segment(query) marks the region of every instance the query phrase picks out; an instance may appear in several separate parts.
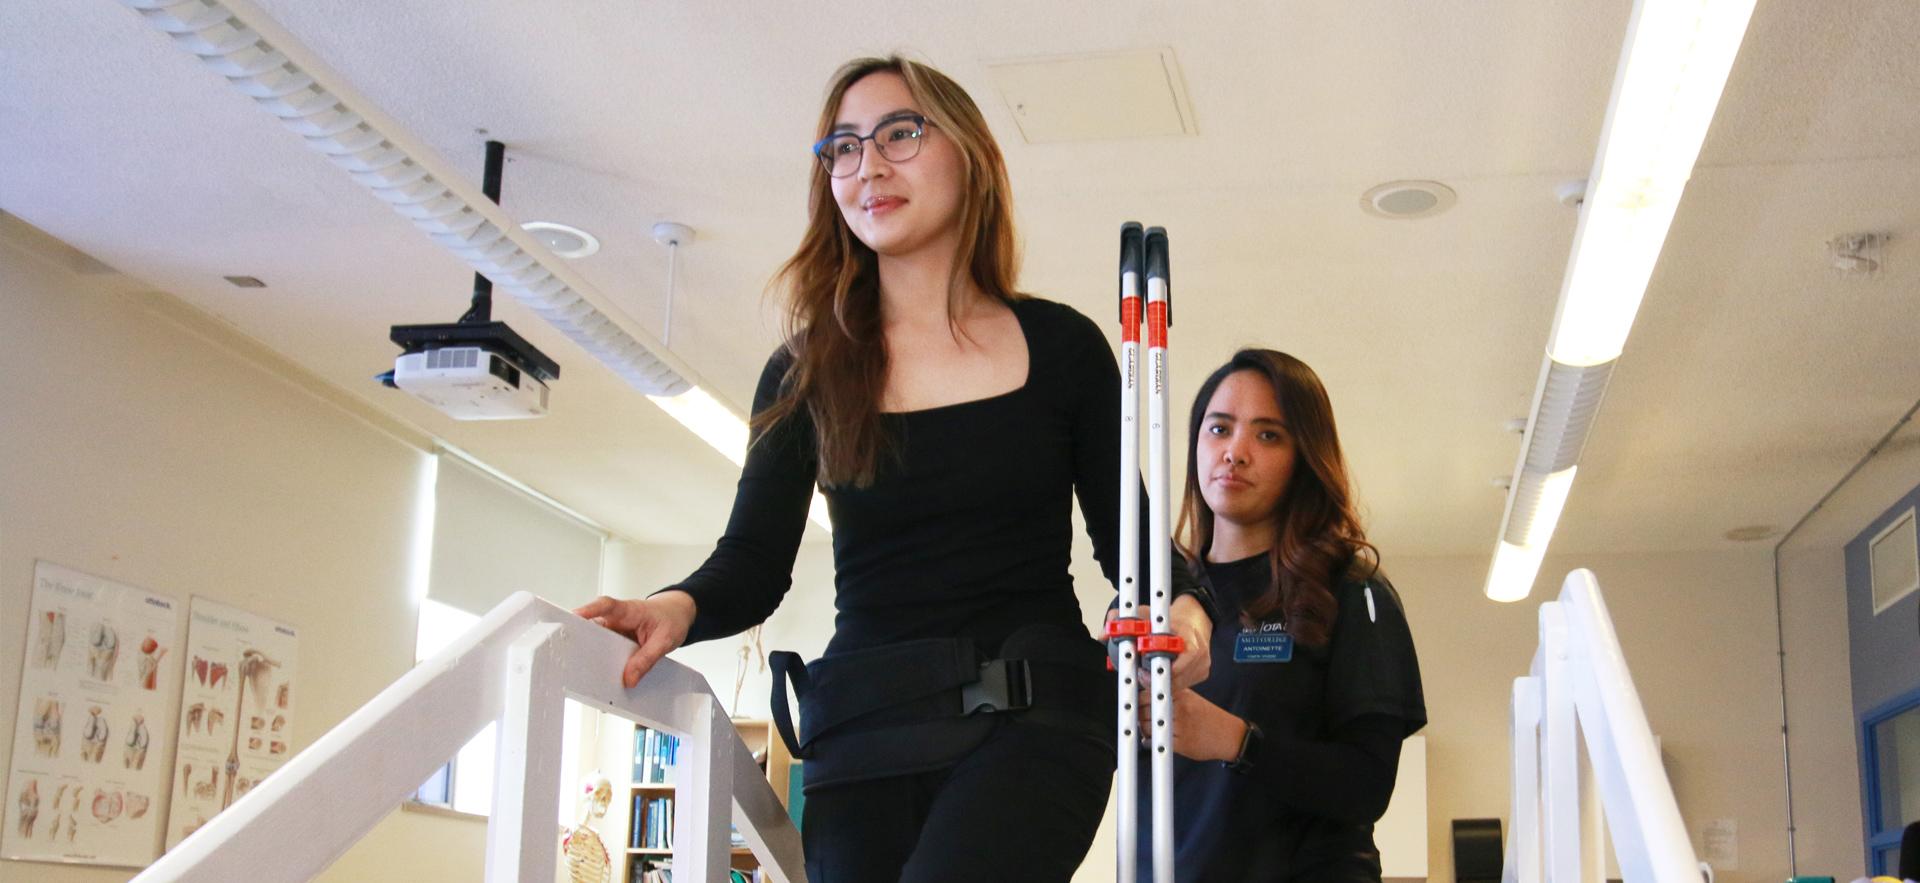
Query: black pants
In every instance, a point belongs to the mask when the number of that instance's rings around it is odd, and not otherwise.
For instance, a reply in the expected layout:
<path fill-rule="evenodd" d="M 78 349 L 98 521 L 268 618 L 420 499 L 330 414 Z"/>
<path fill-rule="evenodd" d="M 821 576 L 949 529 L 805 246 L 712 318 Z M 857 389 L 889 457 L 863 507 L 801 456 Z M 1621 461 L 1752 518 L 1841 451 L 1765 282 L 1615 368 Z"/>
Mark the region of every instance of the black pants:
<path fill-rule="evenodd" d="M 1079 730 L 1042 724 L 1016 714 L 1005 716 L 985 742 L 954 766 L 938 771 L 853 783 L 808 792 L 804 806 L 803 835 L 807 873 L 812 883 L 933 883 L 937 881 L 1068 881 L 1083 861 L 1101 821 L 1111 786 L 1114 755 L 1112 743 Z"/>

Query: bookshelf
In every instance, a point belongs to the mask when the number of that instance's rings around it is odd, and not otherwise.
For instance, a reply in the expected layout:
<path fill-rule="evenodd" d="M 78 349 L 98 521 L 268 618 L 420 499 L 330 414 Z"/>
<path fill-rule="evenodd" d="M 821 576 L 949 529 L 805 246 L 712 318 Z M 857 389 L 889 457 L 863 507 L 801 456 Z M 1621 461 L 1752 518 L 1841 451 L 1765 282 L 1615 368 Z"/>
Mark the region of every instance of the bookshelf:
<path fill-rule="evenodd" d="M 677 753 L 680 749 L 674 737 L 636 725 L 632 727 L 632 747 L 626 808 L 629 814 L 623 861 L 618 863 L 616 883 L 651 883 L 644 872 L 669 865 L 672 851 L 672 811 Z M 770 720 L 736 719 L 733 723 L 744 744 L 760 764 L 760 768 L 783 806 L 787 805 L 792 759 Z M 739 872 L 734 879 L 755 880 L 758 860 L 743 844 L 732 847 L 732 866 Z"/>

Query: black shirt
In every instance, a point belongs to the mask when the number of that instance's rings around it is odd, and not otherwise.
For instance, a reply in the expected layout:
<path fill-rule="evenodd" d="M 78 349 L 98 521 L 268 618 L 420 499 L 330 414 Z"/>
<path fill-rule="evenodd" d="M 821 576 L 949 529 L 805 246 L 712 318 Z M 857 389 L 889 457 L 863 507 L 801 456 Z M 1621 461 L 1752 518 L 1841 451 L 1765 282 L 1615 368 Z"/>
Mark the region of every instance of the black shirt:
<path fill-rule="evenodd" d="M 1096 556 L 1110 581 L 1117 581 L 1119 438 L 1119 375 L 1110 345 L 1092 321 L 1064 304 L 1029 298 L 1010 304 L 1028 345 L 1026 384 L 1009 393 L 937 408 L 882 415 L 895 455 L 883 456 L 871 487 L 823 487 L 834 529 L 836 627 L 828 653 L 926 637 L 970 637 L 991 652 L 1015 628 L 1035 624 L 1078 626 L 1083 621 L 1070 574 L 1073 499 L 1077 494 Z M 732 635 L 767 619 L 787 591 L 818 470 L 813 420 L 803 408 L 765 432 L 748 451 L 727 529 L 706 563 L 676 587 L 694 596 L 698 611 L 688 642 Z M 758 414 L 775 402 L 792 358 L 784 348 L 768 360 L 752 408 Z M 1175 559 L 1176 594 L 1197 588 L 1183 564 Z M 1144 539 L 1147 523 L 1144 492 L 1140 522 Z"/>
<path fill-rule="evenodd" d="M 1391 797 L 1401 740 L 1426 724 L 1426 714 L 1416 654 L 1399 597 L 1383 576 L 1343 584 L 1334 591 L 1339 610 L 1327 645 L 1316 649 L 1294 644 L 1290 662 L 1236 661 L 1236 643 L 1243 630 L 1270 635 L 1283 628 L 1277 613 L 1268 623 L 1246 627 L 1239 614 L 1245 601 L 1267 589 L 1270 571 L 1265 553 L 1239 561 L 1207 564 L 1204 575 L 1217 603 L 1211 675 L 1194 690 L 1207 700 L 1256 725 L 1266 734 L 1244 775 L 1220 763 L 1175 758 L 1176 877 L 1180 881 L 1378 881 L 1381 872 L 1371 830 Z M 1140 867 L 1151 868 L 1149 754 L 1140 754 Z"/>

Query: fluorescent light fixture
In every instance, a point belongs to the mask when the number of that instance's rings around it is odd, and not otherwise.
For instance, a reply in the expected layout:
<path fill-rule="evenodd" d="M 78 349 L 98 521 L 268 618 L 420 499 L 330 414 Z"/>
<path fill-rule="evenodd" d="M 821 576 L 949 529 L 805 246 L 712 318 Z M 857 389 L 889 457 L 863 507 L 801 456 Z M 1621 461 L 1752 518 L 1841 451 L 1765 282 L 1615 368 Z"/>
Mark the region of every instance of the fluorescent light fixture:
<path fill-rule="evenodd" d="M 743 466 L 750 438 L 747 423 L 729 407 L 698 386 L 694 386 L 679 394 L 672 396 L 647 396 L 651 401 L 712 447 L 738 466 Z M 822 530 L 832 531 L 824 498 L 816 491 L 810 504 L 809 516 Z"/>
<path fill-rule="evenodd" d="M 1571 255 L 1548 351 L 1554 360 L 1574 367 L 1611 362 L 1620 354 L 1717 105 L 1755 4 L 1754 0 L 1643 0 L 1635 5 Z"/>
<path fill-rule="evenodd" d="M 1541 376 L 1485 592 L 1493 600 L 1517 601 L 1528 594 L 1567 498 L 1577 462 L 1604 393 L 1614 360 L 1620 356 L 1748 25 L 1756 0 L 1637 0 L 1632 13 L 1563 284 Z"/>
<path fill-rule="evenodd" d="M 1517 601 L 1527 597 L 1535 580 L 1546 549 L 1570 493 L 1577 466 L 1547 475 L 1541 484 L 1539 499 L 1523 532 L 1525 543 L 1516 544 L 1504 539 L 1499 544 L 1485 590 L 1489 598 L 1498 601 Z"/>
<path fill-rule="evenodd" d="M 1526 598 L 1536 577 L 1544 555 L 1545 547 L 1522 547 L 1501 540 L 1498 545 L 1485 590 L 1491 600 L 1502 602 L 1515 602 Z"/>
<path fill-rule="evenodd" d="M 697 385 L 675 396 L 648 395 L 651 401 L 736 465 L 743 466 L 749 439 L 748 426 L 744 420 Z"/>

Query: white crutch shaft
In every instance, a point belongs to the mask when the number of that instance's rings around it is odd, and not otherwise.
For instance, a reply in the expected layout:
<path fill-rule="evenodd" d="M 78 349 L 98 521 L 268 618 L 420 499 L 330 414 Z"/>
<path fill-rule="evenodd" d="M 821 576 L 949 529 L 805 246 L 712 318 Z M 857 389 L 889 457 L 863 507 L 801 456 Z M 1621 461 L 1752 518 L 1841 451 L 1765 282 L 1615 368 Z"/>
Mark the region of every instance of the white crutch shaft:
<path fill-rule="evenodd" d="M 1147 294 L 1146 315 L 1149 368 L 1149 464 L 1150 498 L 1149 537 L 1151 542 L 1149 600 L 1151 627 L 1156 636 L 1170 635 L 1171 575 L 1172 571 L 1169 514 L 1168 402 L 1170 381 L 1167 362 L 1170 307 L 1168 245 L 1165 229 L 1156 226 L 1146 231 Z M 1151 682 L 1153 829 L 1154 880 L 1158 883 L 1173 883 L 1173 772 L 1172 655 L 1162 652 L 1150 655 Z"/>

